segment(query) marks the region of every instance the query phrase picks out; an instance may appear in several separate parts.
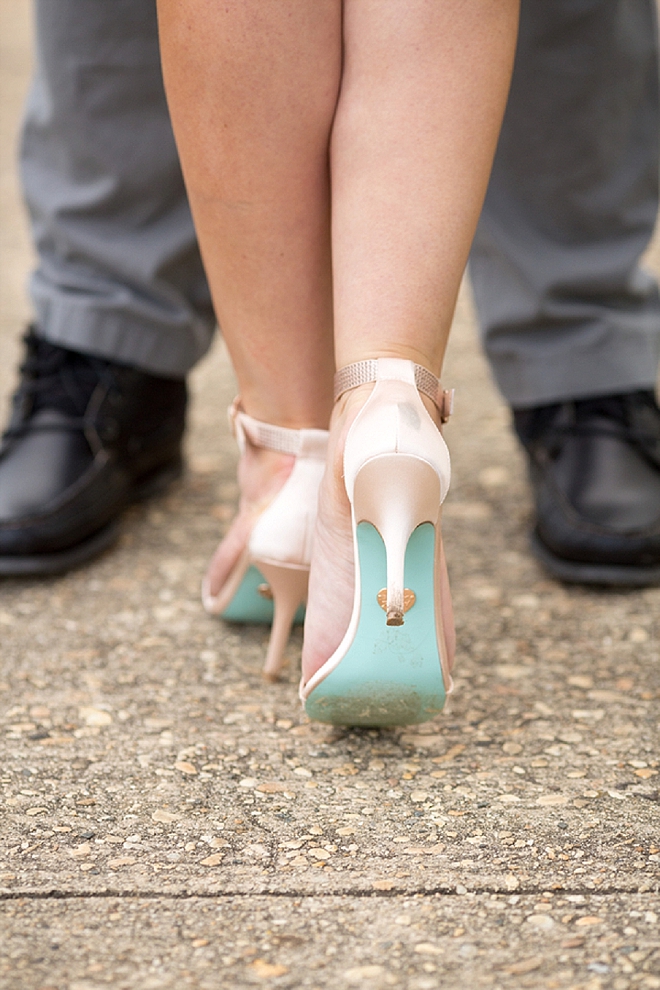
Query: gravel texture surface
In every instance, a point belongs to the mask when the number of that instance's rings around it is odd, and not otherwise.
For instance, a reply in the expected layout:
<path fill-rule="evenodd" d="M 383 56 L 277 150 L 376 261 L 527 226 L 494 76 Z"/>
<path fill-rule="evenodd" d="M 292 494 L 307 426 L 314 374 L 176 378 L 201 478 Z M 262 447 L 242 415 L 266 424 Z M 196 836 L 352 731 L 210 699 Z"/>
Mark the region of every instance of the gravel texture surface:
<path fill-rule="evenodd" d="M 288 646 L 288 671 L 281 684 L 264 685 L 261 674 L 267 631 L 224 624 L 204 614 L 199 601 L 200 573 L 234 512 L 236 455 L 223 412 L 235 389 L 222 345 L 194 373 L 187 476 L 165 496 L 127 512 L 118 546 L 88 567 L 57 579 L 0 582 L 0 986 L 9 990 L 191 987 L 480 987 L 615 990 L 660 988 L 660 756 L 658 744 L 660 589 L 602 592 L 561 586 L 543 575 L 526 550 L 530 505 L 523 462 L 477 346 L 467 290 L 460 299 L 445 381 L 458 389 L 455 417 L 447 430 L 455 474 L 445 513 L 445 532 L 457 617 L 456 689 L 442 717 L 415 730 L 345 731 L 308 723 L 296 697 L 301 633 Z M 2 310 L 0 317 L 0 403 L 4 409 L 14 381 L 18 334 L 29 313 L 21 288 L 31 261 L 9 153 L 29 65 L 29 7 L 25 0 L 1 0 L 2 40 Z"/>
<path fill-rule="evenodd" d="M 73 990 L 136 987 L 152 990 L 185 986 L 205 989 L 268 986 L 317 990 L 328 987 L 405 987 L 414 990 L 435 990 L 440 987 L 539 988 L 578 987 L 582 990 L 657 988 L 660 962 L 656 916 L 643 896 L 547 894 L 533 896 L 482 894 L 411 896 L 378 893 L 359 898 L 340 896 L 213 896 L 188 898 L 109 898 L 93 903 L 84 898 L 64 902 L 22 901 L 6 906 L 7 923 L 13 937 L 0 952 L 0 977 L 6 990 L 69 987 Z"/>

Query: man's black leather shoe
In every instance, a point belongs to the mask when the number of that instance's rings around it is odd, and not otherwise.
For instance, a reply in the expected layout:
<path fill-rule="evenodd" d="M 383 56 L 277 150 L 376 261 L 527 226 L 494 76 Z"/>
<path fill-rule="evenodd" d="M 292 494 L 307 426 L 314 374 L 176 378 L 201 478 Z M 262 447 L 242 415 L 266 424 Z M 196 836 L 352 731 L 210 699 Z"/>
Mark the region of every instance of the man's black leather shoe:
<path fill-rule="evenodd" d="M 118 534 L 117 518 L 129 503 L 161 490 L 182 471 L 181 440 L 184 429 L 187 394 L 184 381 L 163 378 L 50 344 L 31 331 L 26 335 L 27 357 L 21 368 L 21 382 L 14 396 L 11 422 L 0 443 L 0 575 L 41 575 L 62 572 L 89 559 L 111 544 Z"/>
<path fill-rule="evenodd" d="M 514 412 L 514 426 L 530 460 L 530 474 L 536 505 L 536 524 L 532 536 L 532 551 L 551 574 L 565 581 L 591 584 L 640 586 L 660 583 L 660 410 L 651 391 L 634 392 L 579 400 Z"/>

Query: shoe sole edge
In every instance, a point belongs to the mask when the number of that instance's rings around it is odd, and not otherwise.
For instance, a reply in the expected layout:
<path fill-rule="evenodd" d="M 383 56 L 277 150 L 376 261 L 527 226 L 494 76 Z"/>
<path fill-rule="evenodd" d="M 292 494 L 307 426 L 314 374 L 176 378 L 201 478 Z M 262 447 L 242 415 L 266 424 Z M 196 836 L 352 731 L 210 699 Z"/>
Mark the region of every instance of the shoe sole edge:
<path fill-rule="evenodd" d="M 606 587 L 622 587 L 637 588 L 649 586 L 660 585 L 660 566 L 651 566 L 647 567 L 631 565 L 600 564 L 567 560 L 557 556 L 544 545 L 536 533 L 531 533 L 530 538 L 530 546 L 532 554 L 543 567 L 554 577 L 567 583 L 583 584 Z"/>
<path fill-rule="evenodd" d="M 58 551 L 43 554 L 15 555 L 0 556 L 0 577 L 23 577 L 57 575 L 76 568 L 104 551 L 118 539 L 120 534 L 120 523 L 115 520 L 73 547 Z"/>

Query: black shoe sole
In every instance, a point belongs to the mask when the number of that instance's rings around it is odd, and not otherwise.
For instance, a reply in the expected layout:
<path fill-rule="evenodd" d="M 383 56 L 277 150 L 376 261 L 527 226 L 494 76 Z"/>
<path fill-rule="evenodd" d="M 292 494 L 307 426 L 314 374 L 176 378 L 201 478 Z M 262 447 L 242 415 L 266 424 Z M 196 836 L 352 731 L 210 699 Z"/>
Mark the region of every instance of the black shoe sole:
<path fill-rule="evenodd" d="M 12 555 L 0 556 L 0 577 L 24 577 L 58 575 L 78 567 L 99 555 L 118 540 L 121 530 L 118 520 L 114 520 L 78 544 L 64 550 L 41 554 Z M 130 497 L 131 502 L 143 501 L 165 491 L 170 484 L 182 474 L 183 466 L 182 459 L 178 458 L 138 481 Z"/>
<path fill-rule="evenodd" d="M 530 537 L 530 543 L 532 554 L 551 575 L 564 582 L 607 587 L 619 587 L 638 588 L 660 584 L 660 566 L 647 567 L 589 563 L 573 561 L 558 557 L 543 544 L 537 534 L 533 532 Z"/>

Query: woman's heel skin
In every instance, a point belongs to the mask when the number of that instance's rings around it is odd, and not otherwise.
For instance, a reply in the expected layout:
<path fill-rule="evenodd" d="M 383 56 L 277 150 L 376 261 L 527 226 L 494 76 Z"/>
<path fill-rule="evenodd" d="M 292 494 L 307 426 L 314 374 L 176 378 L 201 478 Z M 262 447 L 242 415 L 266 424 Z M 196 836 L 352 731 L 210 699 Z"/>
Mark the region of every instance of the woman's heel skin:
<path fill-rule="evenodd" d="M 273 682 L 278 680 L 284 663 L 284 652 L 298 608 L 306 601 L 309 572 L 307 568 L 288 567 L 257 560 L 256 565 L 268 584 L 272 597 L 274 609 L 272 627 L 263 674 L 265 679 Z"/>
<path fill-rule="evenodd" d="M 344 450 L 344 479 L 352 514 L 355 569 L 355 591 L 352 618 L 340 646 L 300 690 L 307 713 L 314 719 L 330 723 L 369 726 L 405 725 L 426 721 L 441 711 L 450 685 L 448 645 L 452 639 L 443 626 L 440 588 L 446 588 L 440 530 L 441 504 L 448 489 L 450 469 L 446 444 L 417 393 L 421 383 L 444 414 L 448 415 L 447 400 L 434 376 L 410 362 L 386 359 L 362 363 L 369 368 L 346 369 L 347 387 L 376 380 L 375 387 L 350 428 Z"/>

